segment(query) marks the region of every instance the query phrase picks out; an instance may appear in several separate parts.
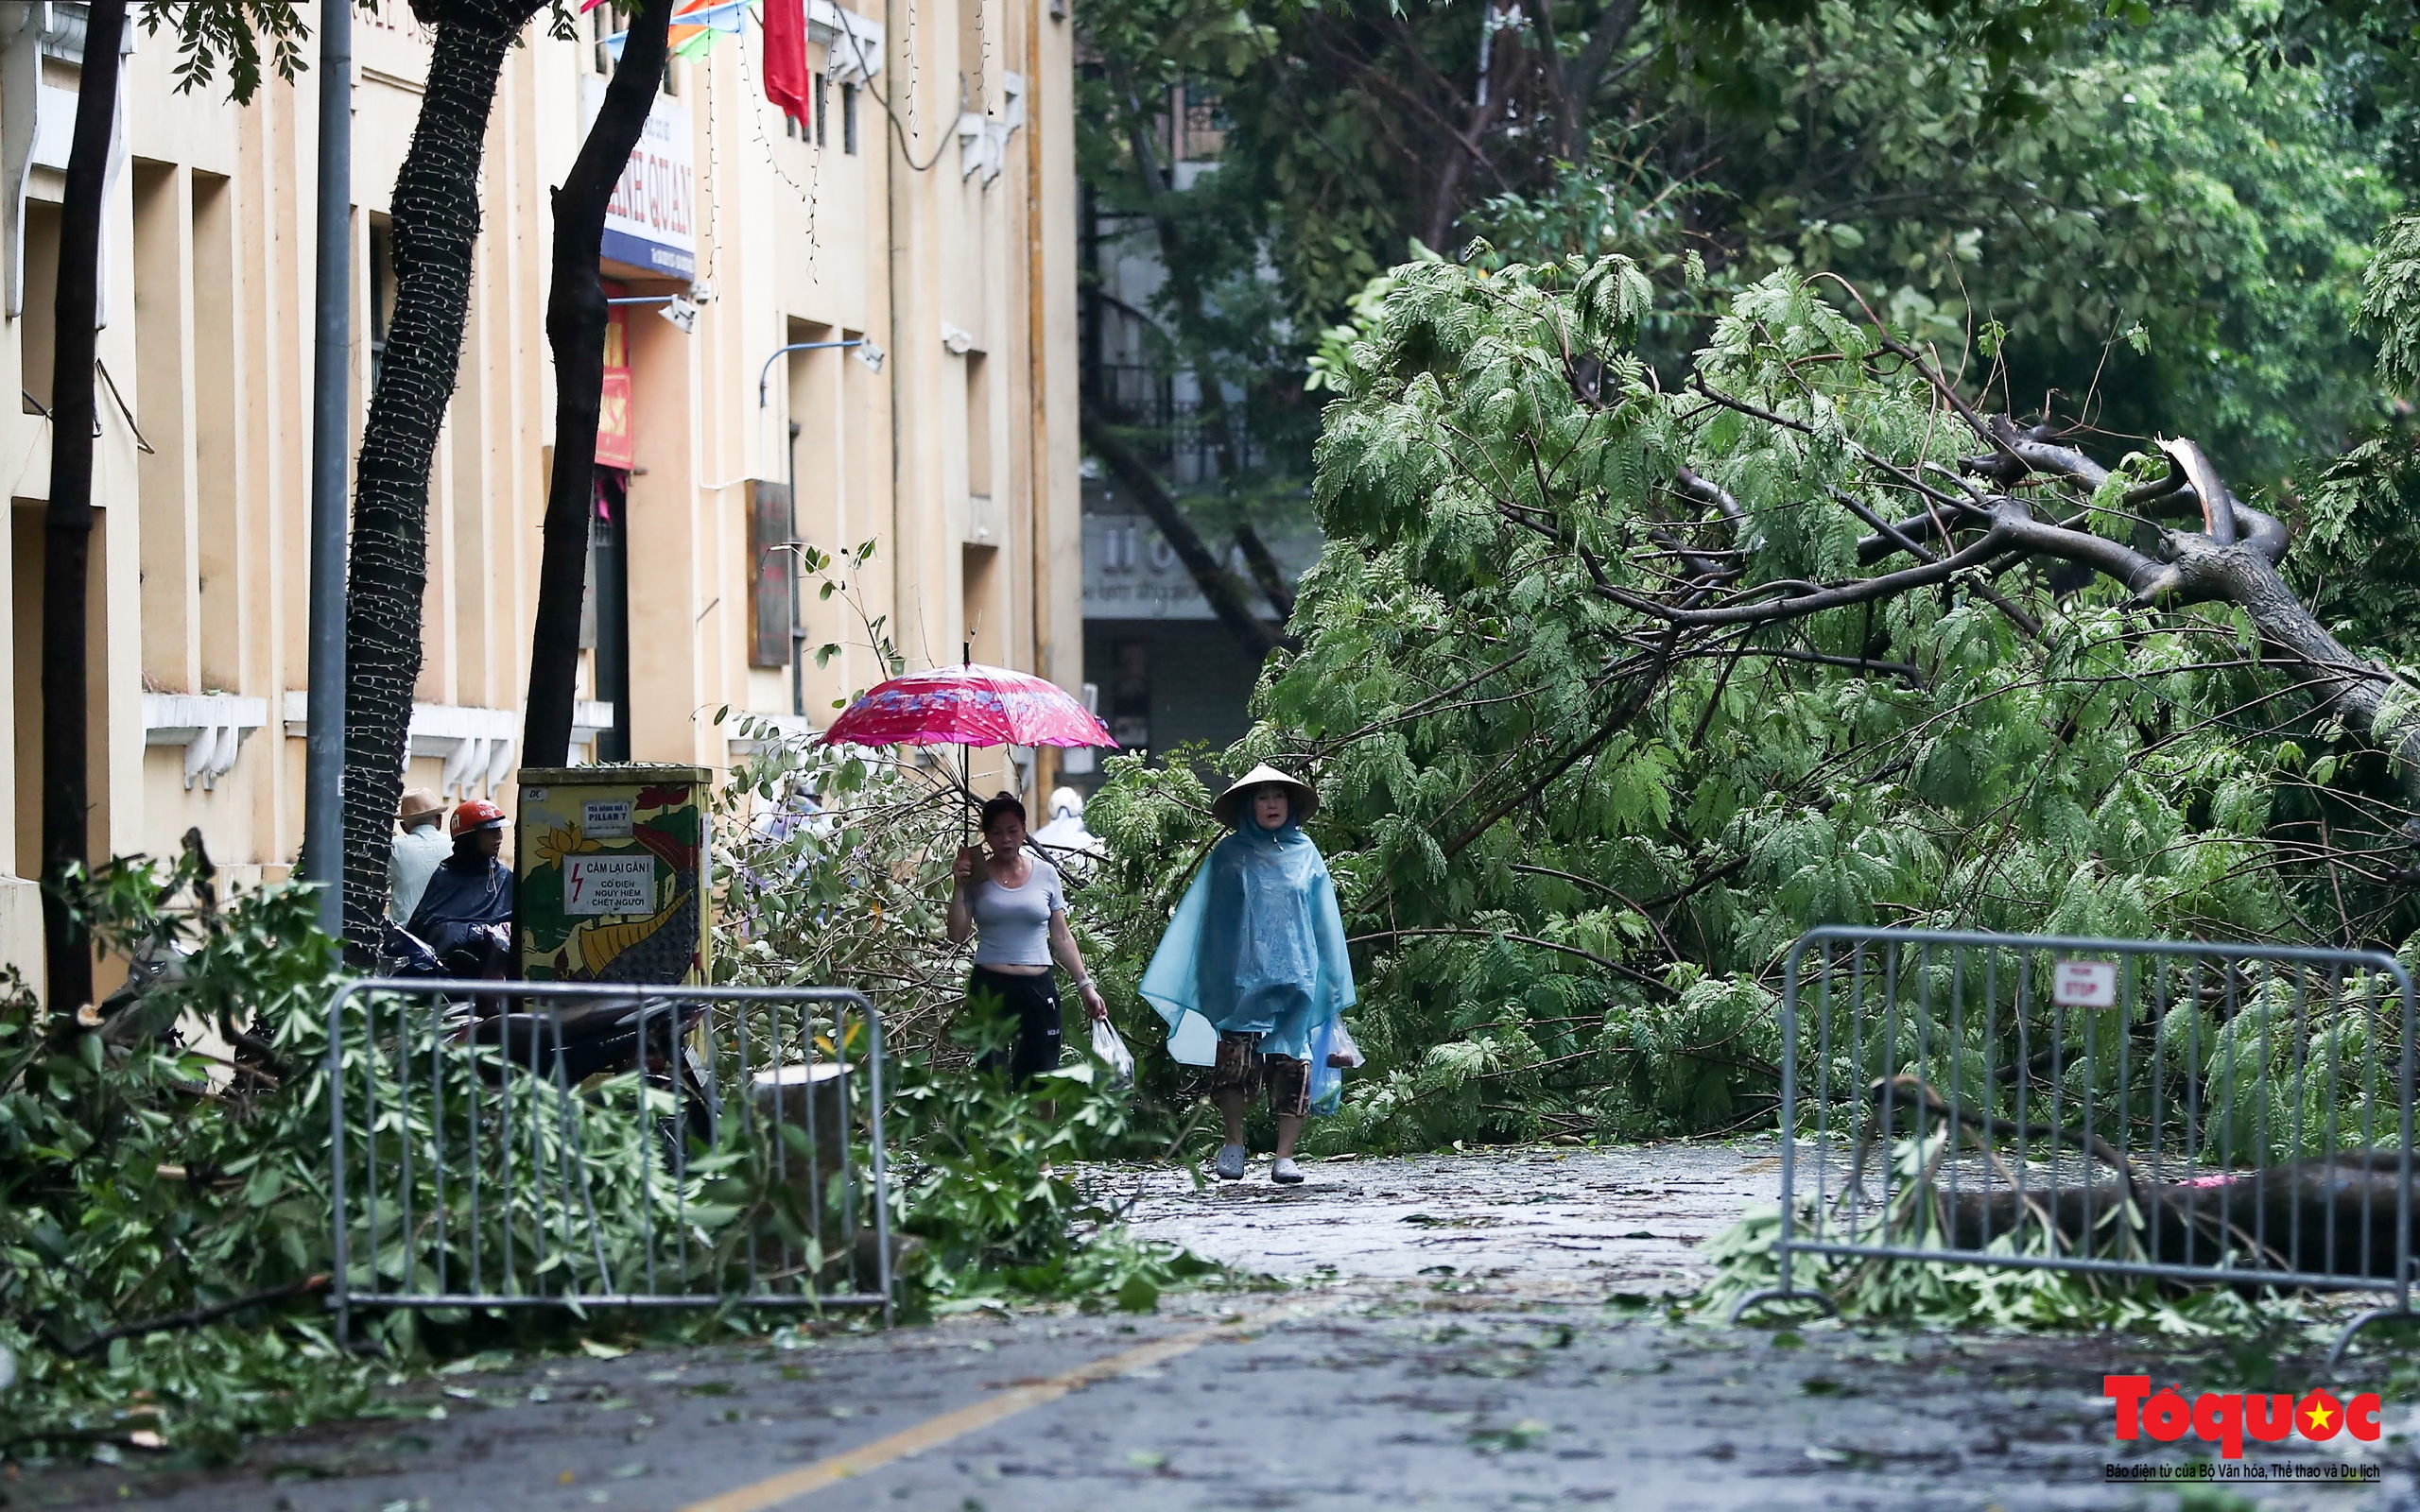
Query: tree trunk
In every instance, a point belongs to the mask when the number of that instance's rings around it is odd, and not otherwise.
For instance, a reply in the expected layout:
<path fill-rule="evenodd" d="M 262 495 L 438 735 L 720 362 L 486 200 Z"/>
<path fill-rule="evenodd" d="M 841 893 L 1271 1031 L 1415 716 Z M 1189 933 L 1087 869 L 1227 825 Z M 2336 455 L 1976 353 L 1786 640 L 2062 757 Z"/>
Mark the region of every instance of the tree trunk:
<path fill-rule="evenodd" d="M 1258 661 L 1282 644 L 1278 634 L 1253 613 L 1239 581 L 1220 562 L 1184 516 L 1156 473 L 1107 424 L 1089 402 L 1080 411 L 1082 442 L 1097 454 L 1145 509 L 1201 588 L 1214 612 L 1249 654 Z"/>
<path fill-rule="evenodd" d="M 598 274 L 598 252 L 607 205 L 648 120 L 666 61 L 672 0 L 643 0 L 597 116 L 565 180 L 552 195 L 554 226 L 547 330 L 556 370 L 557 404 L 553 471 L 546 510 L 521 760 L 527 766 L 552 767 L 568 764 L 592 500 L 609 309 Z"/>
<path fill-rule="evenodd" d="M 480 211 L 480 170 L 485 133 L 503 58 L 544 0 L 415 0 L 413 12 L 437 29 L 423 104 L 391 201 L 396 305 L 357 459 L 346 632 L 348 693 L 344 789 L 344 909 L 348 959 L 360 966 L 372 962 L 382 934 L 396 805 L 400 795 L 412 697 L 421 667 L 427 488 L 434 450 L 456 386 Z"/>
<path fill-rule="evenodd" d="M 72 919 L 60 889 L 69 869 L 86 863 L 89 794 L 87 761 L 88 679 L 87 593 L 92 512 L 99 245 L 128 0 L 95 0 L 89 10 L 83 64 L 61 207 L 55 307 L 51 457 L 45 518 L 41 658 L 43 909 L 48 1001 L 55 1009 L 74 1009 L 93 998 L 92 963 L 86 932 Z"/>
<path fill-rule="evenodd" d="M 1275 611 L 1281 624 L 1290 622 L 1295 605 L 1295 595 L 1285 580 L 1282 569 L 1254 527 L 1247 523 L 1237 526 L 1234 533 L 1236 542 L 1242 550 L 1256 582 Z"/>
<path fill-rule="evenodd" d="M 1222 487 L 1236 490 L 1242 472 L 1243 455 L 1217 370 L 1201 348 L 1198 335 L 1205 321 L 1204 297 L 1186 253 L 1183 232 L 1167 207 L 1167 197 L 1175 192 L 1167 172 L 1160 166 L 1134 94 L 1128 88 L 1130 154 L 1139 186 L 1147 199 L 1171 296 L 1186 327 L 1174 343 L 1187 350 L 1199 394 L 1199 418 L 1210 431 L 1219 455 Z M 1270 551 L 1249 521 L 1236 529 L 1235 538 L 1281 623 L 1291 619 L 1294 598 Z M 1154 475 L 1154 490 L 1136 487 L 1166 536 L 1174 541 L 1161 514 L 1175 514 L 1175 503 Z M 1197 569 L 1197 558 L 1179 552 L 1215 607 L 1221 590 Z M 1213 563 L 1214 576 L 1232 581 L 1234 576 L 1216 566 L 1205 546 L 1198 560 Z M 1245 635 L 1247 646 L 1269 638 Z M 1165 508 L 1155 506 L 1155 498 L 1168 499 Z"/>
<path fill-rule="evenodd" d="M 2223 601 L 2244 610 L 2268 649 L 2300 664 L 2315 713 L 2340 720 L 2349 732 L 2390 757 L 2406 796 L 2420 803 L 2420 696 L 2389 668 L 2368 662 L 2343 645 L 2283 579 L 2278 568 L 2290 541 L 2283 523 L 2237 500 L 2196 442 L 2163 439 L 2180 492 L 2200 505 L 2204 531 L 2164 531 L 2154 558 L 2090 533 L 2033 522 L 2022 504 L 2003 506 L 2003 512 L 2019 525 L 2014 540 L 2026 548 L 2088 567 L 2126 584 L 2143 605 L 2175 606 Z M 2040 441 L 2011 427 L 2002 433 L 2012 458 L 2037 472 L 2072 478 L 2093 490 L 2106 482 L 2108 471 L 2075 450 Z"/>

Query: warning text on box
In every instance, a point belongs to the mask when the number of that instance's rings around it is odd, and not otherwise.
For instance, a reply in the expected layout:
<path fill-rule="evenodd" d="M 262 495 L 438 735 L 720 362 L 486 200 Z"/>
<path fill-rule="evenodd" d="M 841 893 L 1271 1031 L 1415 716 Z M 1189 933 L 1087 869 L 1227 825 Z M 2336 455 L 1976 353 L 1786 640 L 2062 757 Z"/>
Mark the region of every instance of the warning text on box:
<path fill-rule="evenodd" d="M 629 855 L 573 855 L 564 858 L 564 914 L 576 916 L 650 914 L 655 910 L 655 857 L 650 854 Z"/>

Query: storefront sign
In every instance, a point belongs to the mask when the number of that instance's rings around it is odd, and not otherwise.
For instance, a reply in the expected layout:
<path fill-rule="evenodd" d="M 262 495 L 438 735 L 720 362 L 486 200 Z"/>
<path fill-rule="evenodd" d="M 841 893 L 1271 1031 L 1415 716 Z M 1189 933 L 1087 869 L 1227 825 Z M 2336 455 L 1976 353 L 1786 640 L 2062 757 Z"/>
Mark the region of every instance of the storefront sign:
<path fill-rule="evenodd" d="M 688 110 L 659 94 L 607 209 L 600 251 L 604 258 L 665 278 L 693 279 L 696 267 L 696 184 L 691 117 Z M 582 80 L 582 135 L 592 127 L 603 100 L 606 81 L 590 76 Z"/>
<path fill-rule="evenodd" d="M 595 459 L 596 465 L 627 471 L 635 467 L 630 410 L 631 387 L 625 305 L 609 308 L 598 424 Z M 622 293 L 620 286 L 609 284 L 605 285 L 609 297 Z"/>
<path fill-rule="evenodd" d="M 1082 607 L 1085 619 L 1137 620 L 1209 620 L 1217 617 L 1198 583 L 1175 551 L 1144 516 L 1087 512 L 1082 518 Z M 1319 559 L 1322 542 L 1316 532 L 1269 537 L 1268 543 L 1284 579 L 1290 585 Z M 1275 613 L 1259 592 L 1241 547 L 1231 541 L 1213 543 L 1257 613 L 1273 619 Z"/>

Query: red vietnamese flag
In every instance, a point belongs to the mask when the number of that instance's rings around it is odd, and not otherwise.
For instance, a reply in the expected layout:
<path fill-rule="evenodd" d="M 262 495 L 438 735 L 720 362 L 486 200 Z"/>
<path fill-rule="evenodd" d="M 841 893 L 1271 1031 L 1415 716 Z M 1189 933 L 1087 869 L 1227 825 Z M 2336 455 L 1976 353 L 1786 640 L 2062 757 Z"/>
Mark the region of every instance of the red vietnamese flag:
<path fill-rule="evenodd" d="M 804 0 L 764 0 L 763 25 L 765 52 L 764 83 L 766 98 L 801 123 L 808 123 L 810 83 L 806 57 L 806 26 Z"/>

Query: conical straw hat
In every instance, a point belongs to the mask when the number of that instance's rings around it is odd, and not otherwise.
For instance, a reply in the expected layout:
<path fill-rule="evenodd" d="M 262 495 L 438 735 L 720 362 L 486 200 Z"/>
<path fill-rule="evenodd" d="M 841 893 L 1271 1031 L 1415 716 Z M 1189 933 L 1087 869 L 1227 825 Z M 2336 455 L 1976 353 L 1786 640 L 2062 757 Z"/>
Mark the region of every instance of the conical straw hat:
<path fill-rule="evenodd" d="M 1237 781 L 1215 800 L 1212 807 L 1213 816 L 1222 824 L 1234 825 L 1240 806 L 1251 790 L 1266 784 L 1280 784 L 1296 793 L 1295 817 L 1298 821 L 1309 817 L 1317 809 L 1319 801 L 1316 792 L 1310 785 L 1265 762 Z"/>

